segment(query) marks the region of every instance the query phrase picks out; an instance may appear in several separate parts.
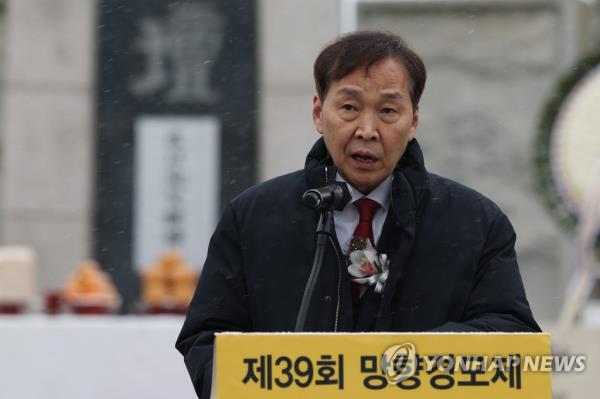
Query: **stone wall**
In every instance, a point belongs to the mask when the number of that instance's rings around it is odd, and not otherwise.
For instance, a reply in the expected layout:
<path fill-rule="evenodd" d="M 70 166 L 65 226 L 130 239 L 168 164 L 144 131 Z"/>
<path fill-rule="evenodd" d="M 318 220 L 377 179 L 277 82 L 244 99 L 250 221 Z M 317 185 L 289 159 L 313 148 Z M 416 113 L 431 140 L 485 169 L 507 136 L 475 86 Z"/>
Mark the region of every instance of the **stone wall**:
<path fill-rule="evenodd" d="M 91 232 L 90 195 L 94 177 L 92 149 L 94 140 L 92 101 L 95 22 L 94 18 L 95 0 L 7 0 L 5 7 L 3 88 L 1 101 L 3 108 L 1 131 L 0 184 L 0 240 L 3 245 L 28 245 L 35 249 L 38 259 L 38 292 L 60 287 L 78 262 L 88 256 Z"/>
<path fill-rule="evenodd" d="M 312 75 L 312 68 L 314 60 L 325 43 L 336 37 L 339 32 L 339 5 L 337 0 L 315 0 L 297 1 L 259 0 L 259 7 L 259 104 L 260 108 L 259 135 L 259 176 L 262 180 L 302 168 L 306 154 L 311 145 L 319 137 L 312 124 L 312 99 L 315 94 Z"/>

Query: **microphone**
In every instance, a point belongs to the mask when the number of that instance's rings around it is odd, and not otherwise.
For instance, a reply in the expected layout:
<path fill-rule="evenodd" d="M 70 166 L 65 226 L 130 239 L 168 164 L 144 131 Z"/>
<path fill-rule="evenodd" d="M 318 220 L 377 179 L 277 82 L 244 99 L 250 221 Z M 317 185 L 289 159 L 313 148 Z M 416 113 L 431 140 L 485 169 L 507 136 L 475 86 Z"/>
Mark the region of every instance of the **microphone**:
<path fill-rule="evenodd" d="M 326 186 L 305 191 L 302 197 L 302 203 L 307 207 L 312 209 L 328 211 L 333 210 L 341 211 L 351 199 L 351 195 L 345 182 L 334 182 Z"/>
<path fill-rule="evenodd" d="M 326 246 L 328 241 L 333 242 L 331 238 L 334 234 L 335 228 L 333 220 L 333 210 L 341 211 L 351 199 L 351 196 L 346 182 L 334 182 L 329 185 L 314 189 L 310 189 L 305 192 L 302 197 L 302 203 L 309 208 L 322 211 L 318 224 L 316 234 L 316 247 L 312 269 L 305 287 L 300 309 L 297 317 L 295 331 L 300 332 L 304 331 L 307 317 L 315 287 L 321 270 Z M 337 321 L 334 329 L 337 331 Z"/>

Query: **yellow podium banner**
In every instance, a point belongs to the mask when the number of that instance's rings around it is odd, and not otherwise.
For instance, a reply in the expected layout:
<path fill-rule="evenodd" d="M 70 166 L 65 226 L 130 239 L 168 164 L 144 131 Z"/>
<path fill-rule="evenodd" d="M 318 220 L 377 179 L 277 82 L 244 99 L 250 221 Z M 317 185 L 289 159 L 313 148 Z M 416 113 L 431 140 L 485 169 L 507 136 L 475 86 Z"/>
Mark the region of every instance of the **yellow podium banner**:
<path fill-rule="evenodd" d="M 355 398 L 368 399 L 386 398 L 469 399 L 551 398 L 551 375 L 553 360 L 550 354 L 550 338 L 548 334 L 474 333 L 449 334 L 413 333 L 407 334 L 385 333 L 360 334 L 298 333 L 223 333 L 216 336 L 213 374 L 213 396 L 218 399 L 267 398 L 277 399 L 306 397 L 317 399 Z"/>

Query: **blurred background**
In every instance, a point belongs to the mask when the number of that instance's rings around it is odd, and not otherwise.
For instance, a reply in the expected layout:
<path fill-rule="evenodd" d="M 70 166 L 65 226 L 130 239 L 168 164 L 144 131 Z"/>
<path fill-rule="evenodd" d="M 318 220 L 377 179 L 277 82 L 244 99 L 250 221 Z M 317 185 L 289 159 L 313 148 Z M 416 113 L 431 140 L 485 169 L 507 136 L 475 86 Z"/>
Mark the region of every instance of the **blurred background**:
<path fill-rule="evenodd" d="M 507 214 L 515 227 L 520 267 L 533 312 L 544 329 L 552 333 L 554 350 L 589 355 L 585 373 L 554 376 L 555 398 L 587 397 L 598 384 L 600 328 L 593 277 L 580 290 L 568 288 L 583 263 L 596 275 L 598 258 L 584 256 L 577 239 L 579 215 L 593 183 L 592 162 L 600 158 L 600 121 L 588 112 L 576 140 L 556 121 L 570 119 L 566 105 L 585 81 L 600 102 L 596 55 L 600 53 L 600 2 L 593 0 L 227 0 L 0 0 L 0 245 L 0 297 L 9 305 L 0 320 L 0 397 L 191 397 L 195 397 L 182 360 L 172 347 L 182 322 L 181 307 L 201 268 L 209 239 L 224 204 L 250 185 L 304 167 L 304 157 L 317 137 L 311 118 L 313 94 L 312 65 L 321 48 L 339 34 L 359 29 L 387 30 L 400 34 L 424 58 L 429 77 L 421 103 L 421 123 L 417 133 L 429 171 L 455 179 L 493 198 Z M 113 316 L 76 316 L 77 308 L 62 297 L 86 270 L 95 270 L 95 281 Z M 581 294 L 575 317 L 564 324 L 564 309 L 572 293 Z M 167 288 L 157 288 L 172 272 L 179 290 L 165 302 Z M 561 148 L 575 142 L 574 153 L 561 156 Z M 90 357 L 90 365 L 78 367 L 82 355 Z M 590 227 L 595 242 L 598 227 Z M 589 161 L 578 165 L 579 154 Z M 48 364 L 59 366 L 44 372 Z"/>

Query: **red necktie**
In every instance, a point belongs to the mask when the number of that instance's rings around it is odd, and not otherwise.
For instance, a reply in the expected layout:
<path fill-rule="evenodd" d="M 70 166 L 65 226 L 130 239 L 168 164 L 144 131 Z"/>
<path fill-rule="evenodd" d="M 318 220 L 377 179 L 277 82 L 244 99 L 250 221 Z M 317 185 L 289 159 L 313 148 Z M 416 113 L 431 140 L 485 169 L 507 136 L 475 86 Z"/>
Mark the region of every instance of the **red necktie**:
<path fill-rule="evenodd" d="M 372 221 L 375 213 L 380 206 L 377 202 L 365 197 L 358 200 L 353 203 L 358 210 L 359 214 L 359 222 L 354 232 L 354 236 L 359 236 L 370 240 L 374 248 L 375 245 L 373 235 L 372 225 Z"/>
<path fill-rule="evenodd" d="M 354 237 L 358 236 L 367 239 L 369 239 L 373 247 L 375 247 L 372 225 L 372 221 L 375 213 L 380 206 L 377 202 L 365 197 L 358 200 L 353 203 L 359 211 L 359 222 L 354 232 Z M 352 293 L 354 301 L 357 302 L 360 298 L 360 294 L 362 285 L 354 282 L 352 282 Z"/>

